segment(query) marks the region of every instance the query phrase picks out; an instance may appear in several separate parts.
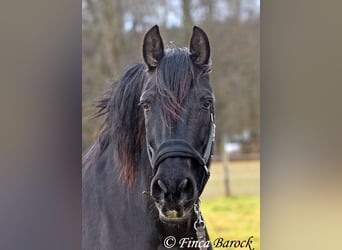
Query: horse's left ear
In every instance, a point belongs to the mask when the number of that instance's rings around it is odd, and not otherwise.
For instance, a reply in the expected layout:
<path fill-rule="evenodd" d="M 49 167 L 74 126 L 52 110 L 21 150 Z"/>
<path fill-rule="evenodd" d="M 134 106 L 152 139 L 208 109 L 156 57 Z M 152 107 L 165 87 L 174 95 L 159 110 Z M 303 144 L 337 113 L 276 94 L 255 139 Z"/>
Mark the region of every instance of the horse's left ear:
<path fill-rule="evenodd" d="M 157 67 L 158 63 L 164 56 L 164 47 L 162 39 L 159 32 L 159 26 L 155 25 L 146 33 L 143 42 L 143 57 L 145 62 L 149 69 L 153 69 L 153 68 Z"/>
<path fill-rule="evenodd" d="M 208 64 L 210 59 L 210 47 L 209 40 L 205 32 L 200 28 L 194 25 L 193 29 L 193 33 L 190 42 L 190 51 L 192 60 L 194 63 L 199 65 Z"/>

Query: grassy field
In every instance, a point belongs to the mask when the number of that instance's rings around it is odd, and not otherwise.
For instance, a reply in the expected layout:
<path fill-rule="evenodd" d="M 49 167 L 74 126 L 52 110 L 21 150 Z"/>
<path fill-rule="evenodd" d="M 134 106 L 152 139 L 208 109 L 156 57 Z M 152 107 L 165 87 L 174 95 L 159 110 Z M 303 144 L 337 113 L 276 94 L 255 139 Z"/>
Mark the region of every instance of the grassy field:
<path fill-rule="evenodd" d="M 256 250 L 260 249 L 260 161 L 241 161 L 239 162 L 233 162 L 229 165 L 231 196 L 227 197 L 224 196 L 223 168 L 223 164 L 215 162 L 211 167 L 211 176 L 203 194 L 201 200 L 202 213 L 207 225 L 207 228 L 212 242 L 217 238 L 221 237 L 225 240 L 246 240 L 253 235 L 253 241 L 252 246 Z M 223 248 L 214 248 L 218 250 Z"/>

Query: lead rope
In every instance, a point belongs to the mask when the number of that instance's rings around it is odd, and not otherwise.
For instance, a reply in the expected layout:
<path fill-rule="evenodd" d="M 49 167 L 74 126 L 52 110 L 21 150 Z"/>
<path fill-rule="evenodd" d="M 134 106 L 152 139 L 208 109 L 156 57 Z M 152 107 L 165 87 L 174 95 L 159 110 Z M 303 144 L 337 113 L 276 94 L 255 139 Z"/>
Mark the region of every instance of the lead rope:
<path fill-rule="evenodd" d="M 198 201 L 194 206 L 194 211 L 197 217 L 196 221 L 194 223 L 194 228 L 196 232 L 197 238 L 198 241 L 202 241 L 202 242 L 206 241 L 205 223 L 203 219 L 202 218 L 200 208 L 200 202 L 198 199 Z M 198 249 L 203 250 L 207 250 L 208 248 L 204 246 L 202 246 Z"/>

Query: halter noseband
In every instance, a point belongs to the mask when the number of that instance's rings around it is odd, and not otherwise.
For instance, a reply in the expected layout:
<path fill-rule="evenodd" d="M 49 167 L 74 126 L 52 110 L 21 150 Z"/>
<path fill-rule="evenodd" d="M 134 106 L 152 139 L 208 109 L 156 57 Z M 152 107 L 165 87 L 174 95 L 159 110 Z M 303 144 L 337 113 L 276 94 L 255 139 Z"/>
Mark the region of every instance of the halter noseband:
<path fill-rule="evenodd" d="M 200 183 L 199 190 L 199 194 L 201 194 L 209 178 L 210 174 L 209 168 L 213 149 L 213 144 L 215 140 L 215 125 L 213 115 L 212 113 L 210 114 L 211 120 L 209 136 L 203 155 L 200 153 L 184 140 L 180 139 L 171 139 L 166 141 L 160 145 L 158 149 L 154 151 L 151 145 L 147 142 L 147 151 L 154 177 L 158 169 L 161 162 L 168 158 L 180 157 L 181 158 L 190 158 L 195 160 L 204 168 L 205 172 Z"/>

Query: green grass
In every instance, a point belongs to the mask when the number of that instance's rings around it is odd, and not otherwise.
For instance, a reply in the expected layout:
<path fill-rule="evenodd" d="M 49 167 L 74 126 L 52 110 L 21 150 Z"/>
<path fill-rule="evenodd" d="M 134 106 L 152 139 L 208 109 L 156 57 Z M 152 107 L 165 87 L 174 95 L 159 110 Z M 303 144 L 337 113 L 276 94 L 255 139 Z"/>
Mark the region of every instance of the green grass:
<path fill-rule="evenodd" d="M 252 246 L 256 250 L 260 250 L 260 165 L 259 161 L 247 161 L 245 162 L 236 162 L 230 163 L 231 193 L 233 194 L 228 197 L 224 197 L 223 167 L 222 163 L 213 163 L 211 170 L 211 177 L 201 198 L 201 208 L 203 216 L 206 222 L 207 228 L 212 242 L 217 238 L 221 237 L 225 240 L 247 240 L 250 236 L 254 236 Z"/>

